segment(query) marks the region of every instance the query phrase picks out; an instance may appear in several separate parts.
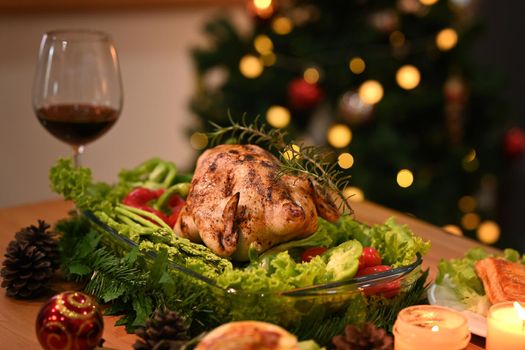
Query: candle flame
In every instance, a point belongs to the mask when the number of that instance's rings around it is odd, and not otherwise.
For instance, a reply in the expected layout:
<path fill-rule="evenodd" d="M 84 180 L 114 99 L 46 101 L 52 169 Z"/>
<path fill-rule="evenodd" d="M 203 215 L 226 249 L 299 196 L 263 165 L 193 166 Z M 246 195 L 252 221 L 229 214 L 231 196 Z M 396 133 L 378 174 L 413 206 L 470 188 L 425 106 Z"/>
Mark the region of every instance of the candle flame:
<path fill-rule="evenodd" d="M 432 332 L 439 332 L 439 327 L 438 325 L 434 325 L 431 329 Z"/>
<path fill-rule="evenodd" d="M 517 312 L 520 319 L 524 322 L 525 322 L 525 310 L 516 300 L 513 304 Z"/>

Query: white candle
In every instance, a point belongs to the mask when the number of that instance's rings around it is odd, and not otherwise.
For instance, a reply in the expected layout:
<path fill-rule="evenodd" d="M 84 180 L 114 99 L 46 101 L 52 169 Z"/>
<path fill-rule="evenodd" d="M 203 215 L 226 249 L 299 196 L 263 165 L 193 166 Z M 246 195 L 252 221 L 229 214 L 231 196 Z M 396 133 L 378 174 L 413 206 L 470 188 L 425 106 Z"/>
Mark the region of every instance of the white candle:
<path fill-rule="evenodd" d="M 516 307 L 513 302 L 504 302 L 492 306 L 489 310 L 487 317 L 488 326 L 486 342 L 486 350 L 525 350 L 525 315 L 520 315 L 520 309 L 521 305 L 518 302 Z"/>
<path fill-rule="evenodd" d="M 471 336 L 468 326 L 467 320 L 464 315 L 452 309 L 434 305 L 419 305 L 406 308 L 400 311 L 394 326 L 395 350 L 419 350 L 423 349 L 442 350 L 456 350 L 465 349 L 469 343 Z"/>

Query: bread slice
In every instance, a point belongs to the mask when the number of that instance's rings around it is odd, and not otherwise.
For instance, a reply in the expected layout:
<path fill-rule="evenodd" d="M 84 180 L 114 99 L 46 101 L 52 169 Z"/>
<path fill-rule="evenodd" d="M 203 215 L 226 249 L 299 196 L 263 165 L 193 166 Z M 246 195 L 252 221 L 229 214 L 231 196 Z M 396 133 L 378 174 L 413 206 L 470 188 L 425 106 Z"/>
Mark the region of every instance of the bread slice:
<path fill-rule="evenodd" d="M 214 329 L 203 338 L 196 347 L 195 350 L 298 350 L 298 342 L 296 337 L 284 329 L 276 325 L 270 323 L 255 321 L 240 321 L 227 323 Z"/>
<path fill-rule="evenodd" d="M 525 302 L 525 266 L 519 263 L 515 263 L 499 258 L 486 258 L 479 261 L 475 264 L 475 269 L 477 274 L 483 282 L 485 291 L 491 303 L 494 304 L 506 301 L 516 301 Z"/>

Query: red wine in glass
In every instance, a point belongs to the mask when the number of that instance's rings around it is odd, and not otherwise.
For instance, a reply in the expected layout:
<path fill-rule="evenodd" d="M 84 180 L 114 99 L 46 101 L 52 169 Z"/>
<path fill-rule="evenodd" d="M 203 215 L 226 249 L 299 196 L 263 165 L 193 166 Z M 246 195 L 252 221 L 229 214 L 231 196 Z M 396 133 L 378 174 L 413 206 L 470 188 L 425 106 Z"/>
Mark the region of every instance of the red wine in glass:
<path fill-rule="evenodd" d="M 106 133 L 117 120 L 119 113 L 117 110 L 108 107 L 83 104 L 60 104 L 40 108 L 36 110 L 37 117 L 42 125 L 55 137 L 71 145 L 84 145 L 96 139 Z"/>
<path fill-rule="evenodd" d="M 119 65 L 115 46 L 110 36 L 105 32 L 86 30 L 60 30 L 45 33 L 41 43 L 33 88 L 33 109 L 43 127 L 55 137 L 73 147 L 75 166 L 80 165 L 80 156 L 86 144 L 92 142 L 102 136 L 116 123 L 122 107 L 123 97 Z"/>

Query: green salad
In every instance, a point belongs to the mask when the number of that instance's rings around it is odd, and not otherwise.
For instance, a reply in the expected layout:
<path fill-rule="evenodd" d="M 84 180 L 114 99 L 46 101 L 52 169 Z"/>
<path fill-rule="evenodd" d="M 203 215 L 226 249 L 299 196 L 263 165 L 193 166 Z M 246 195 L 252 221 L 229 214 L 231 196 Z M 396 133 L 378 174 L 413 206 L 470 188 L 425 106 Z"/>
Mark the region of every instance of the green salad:
<path fill-rule="evenodd" d="M 494 257 L 498 255 L 489 253 L 483 247 L 477 247 L 469 250 L 462 258 L 446 260 L 442 259 L 438 265 L 438 273 L 435 282 L 438 285 L 446 287 L 451 291 L 464 309 L 483 315 L 487 313 L 490 303 L 487 297 L 481 280 L 477 275 L 475 269 L 475 265 L 477 261 L 490 257 Z M 519 262 L 525 265 L 525 253 L 523 256 L 517 251 L 513 249 L 505 249 L 499 257 L 512 262 Z"/>
<path fill-rule="evenodd" d="M 413 263 L 418 255 L 425 255 L 431 244 L 414 235 L 407 227 L 389 219 L 384 224 L 371 226 L 360 223 L 349 216 L 342 216 L 335 224 L 319 218 L 317 231 L 309 237 L 280 244 L 261 254 L 251 253 L 249 262 L 237 263 L 217 255 L 205 246 L 175 235 L 172 228 L 190 187 L 191 176 L 178 173 L 175 164 L 156 158 L 147 161 L 132 169 L 121 171 L 115 184 L 94 181 L 89 168 L 74 168 L 70 160 L 61 159 L 50 170 L 51 188 L 66 199 L 73 201 L 80 212 L 90 212 L 103 224 L 134 243 L 135 248 L 113 241 L 108 233 L 82 216 L 65 221 L 58 227 L 63 233 L 62 252 L 63 268 L 66 276 L 86 283 L 85 288 L 111 307 L 105 312 L 124 315 L 120 323 L 132 327 L 142 324 L 155 308 L 164 305 L 180 310 L 196 320 L 196 327 L 207 328 L 232 320 L 247 319 L 259 319 L 290 327 L 303 339 L 316 339 L 322 344 L 330 334 L 340 331 L 345 324 L 373 319 L 386 327 L 391 326 L 399 309 L 419 301 L 424 291 L 426 274 L 416 273 L 407 288 L 400 288 L 399 284 L 388 284 L 369 293 L 330 295 L 308 299 L 283 298 L 279 292 L 348 279 L 363 271 L 360 260 L 365 252 L 376 251 L 381 255 L 381 266 L 372 266 L 367 274 L 379 272 Z M 204 278 L 196 279 L 186 273 L 181 273 L 175 266 L 181 266 Z M 305 259 L 304 254 L 313 250 L 318 252 Z M 317 327 L 320 321 L 327 327 Z"/>

